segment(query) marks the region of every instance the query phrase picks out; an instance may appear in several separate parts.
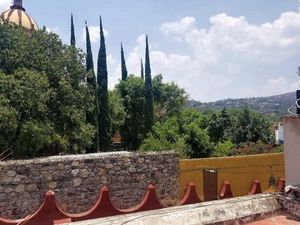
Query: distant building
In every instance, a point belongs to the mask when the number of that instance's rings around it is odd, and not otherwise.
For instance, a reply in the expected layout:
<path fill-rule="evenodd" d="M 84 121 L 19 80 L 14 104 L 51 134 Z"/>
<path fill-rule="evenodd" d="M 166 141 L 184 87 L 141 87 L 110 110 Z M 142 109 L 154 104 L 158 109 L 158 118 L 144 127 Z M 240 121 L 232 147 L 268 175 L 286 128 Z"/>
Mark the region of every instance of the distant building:
<path fill-rule="evenodd" d="M 276 125 L 275 126 L 275 139 L 277 144 L 284 144 L 284 135 L 283 124 L 284 123 L 280 122 Z"/>
<path fill-rule="evenodd" d="M 14 4 L 7 10 L 2 13 L 1 14 L 1 18 L 5 20 L 4 21 L 18 25 L 25 28 L 25 29 L 32 30 L 39 30 L 39 28 L 37 24 L 34 19 L 30 16 L 28 14 L 23 6 L 22 1 L 23 0 L 14 0 Z"/>

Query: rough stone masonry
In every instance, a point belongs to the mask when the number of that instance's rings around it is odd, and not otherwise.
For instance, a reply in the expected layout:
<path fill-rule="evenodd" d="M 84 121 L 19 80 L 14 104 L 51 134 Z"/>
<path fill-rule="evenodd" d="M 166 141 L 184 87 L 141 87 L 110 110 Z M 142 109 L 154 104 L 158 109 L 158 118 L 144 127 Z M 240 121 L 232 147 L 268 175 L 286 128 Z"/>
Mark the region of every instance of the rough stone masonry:
<path fill-rule="evenodd" d="M 43 201 L 45 193 L 50 189 L 55 192 L 58 205 L 67 212 L 72 213 L 77 213 L 85 211 L 92 207 L 99 195 L 99 189 L 105 185 L 109 187 L 112 201 L 115 206 L 121 208 L 126 208 L 133 207 L 141 201 L 146 190 L 146 186 L 150 183 L 156 185 L 158 195 L 160 199 L 174 199 L 178 198 L 179 192 L 179 161 L 178 157 L 174 152 L 152 153 L 147 154 L 122 152 L 120 153 L 103 153 L 87 155 L 65 156 L 58 156 L 31 160 L 0 162 L 0 217 L 13 219 L 22 218 L 36 211 Z"/>

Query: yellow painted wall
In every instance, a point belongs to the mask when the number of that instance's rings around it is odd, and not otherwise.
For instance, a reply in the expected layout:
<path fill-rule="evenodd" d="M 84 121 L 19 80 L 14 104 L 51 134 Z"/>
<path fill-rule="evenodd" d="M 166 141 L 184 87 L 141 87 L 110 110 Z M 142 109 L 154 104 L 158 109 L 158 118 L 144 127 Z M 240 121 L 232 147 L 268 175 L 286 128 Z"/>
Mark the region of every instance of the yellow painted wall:
<path fill-rule="evenodd" d="M 182 197 L 185 192 L 187 184 L 191 181 L 196 184 L 197 192 L 200 198 L 203 199 L 203 169 L 217 169 L 218 177 L 218 192 L 219 192 L 224 181 L 227 180 L 230 182 L 232 190 L 234 196 L 240 196 L 247 195 L 250 190 L 253 180 L 256 179 L 260 180 L 263 191 L 267 189 L 269 185 L 269 179 L 272 174 L 275 178 L 277 183 L 278 179 L 284 176 L 284 153 L 278 153 L 274 154 L 267 154 L 246 156 L 228 157 L 220 158 L 198 159 L 180 160 L 180 192 Z"/>

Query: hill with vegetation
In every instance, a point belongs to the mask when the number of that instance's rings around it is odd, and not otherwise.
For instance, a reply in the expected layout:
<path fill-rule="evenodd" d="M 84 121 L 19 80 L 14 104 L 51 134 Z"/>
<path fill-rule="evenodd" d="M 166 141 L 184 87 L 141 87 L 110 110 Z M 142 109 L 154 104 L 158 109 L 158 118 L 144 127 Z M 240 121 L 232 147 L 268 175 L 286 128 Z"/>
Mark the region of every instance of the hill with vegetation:
<path fill-rule="evenodd" d="M 214 102 L 203 103 L 198 101 L 193 100 L 189 101 L 188 106 L 196 109 L 200 111 L 213 110 L 221 110 L 224 108 L 228 108 L 239 109 L 247 107 L 263 114 L 274 118 L 278 118 L 283 116 L 288 113 L 288 109 L 294 105 L 296 100 L 295 94 L 296 93 L 293 92 L 289 93 L 266 97 L 249 98 L 233 99 L 227 99 L 221 100 Z"/>

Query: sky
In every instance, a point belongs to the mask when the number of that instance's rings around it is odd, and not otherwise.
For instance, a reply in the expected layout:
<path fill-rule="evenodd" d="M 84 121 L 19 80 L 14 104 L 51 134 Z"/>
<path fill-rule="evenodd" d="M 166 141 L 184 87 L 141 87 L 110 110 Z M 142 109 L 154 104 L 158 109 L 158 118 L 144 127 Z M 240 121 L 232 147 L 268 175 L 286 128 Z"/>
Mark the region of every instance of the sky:
<path fill-rule="evenodd" d="M 68 44 L 70 40 L 70 14 L 74 13 L 77 46 L 85 50 L 85 34 L 84 23 L 87 19 L 91 34 L 94 57 L 96 61 L 99 48 L 99 16 L 101 15 L 105 31 L 109 79 L 109 86 L 111 90 L 121 77 L 120 60 L 120 43 L 123 43 L 128 70 L 130 74 L 140 75 L 140 60 L 145 58 L 145 35 L 149 35 L 152 76 L 162 74 L 165 82 L 174 82 L 186 90 L 190 98 L 204 102 L 230 98 L 236 98 L 266 96 L 280 94 L 296 90 L 298 86 L 296 70 L 300 62 L 300 4 L 298 0 L 228 0 L 224 1 L 216 0 L 188 0 L 184 1 L 174 0 L 86 0 L 23 0 L 23 5 L 27 12 L 36 20 L 40 27 L 45 26 L 51 31 L 59 34 L 63 42 Z M 11 4 L 11 0 L 0 0 L 0 11 L 4 11 Z"/>

